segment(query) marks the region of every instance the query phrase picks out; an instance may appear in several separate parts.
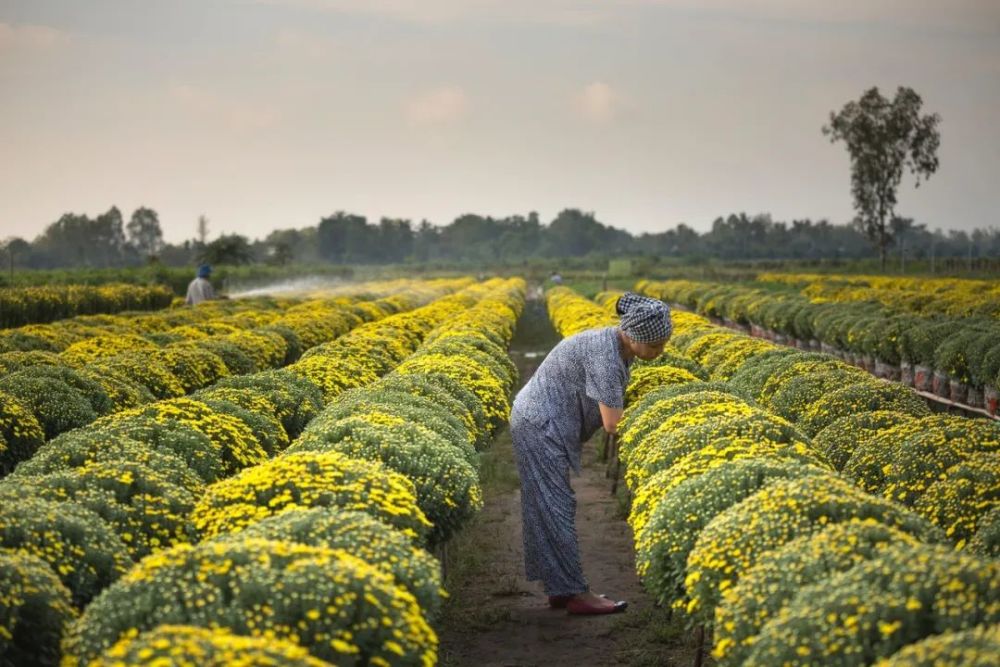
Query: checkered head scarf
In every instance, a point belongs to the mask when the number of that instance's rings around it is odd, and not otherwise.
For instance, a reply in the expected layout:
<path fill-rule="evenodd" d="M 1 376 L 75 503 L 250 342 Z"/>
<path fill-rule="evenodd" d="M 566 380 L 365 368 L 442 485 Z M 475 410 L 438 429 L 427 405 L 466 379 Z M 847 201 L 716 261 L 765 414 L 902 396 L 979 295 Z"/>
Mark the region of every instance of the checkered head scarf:
<path fill-rule="evenodd" d="M 616 304 L 616 311 L 620 319 L 620 329 L 634 341 L 642 343 L 654 343 L 668 339 L 672 331 L 672 326 L 669 306 L 661 301 L 629 292 L 625 292 L 618 300 Z"/>

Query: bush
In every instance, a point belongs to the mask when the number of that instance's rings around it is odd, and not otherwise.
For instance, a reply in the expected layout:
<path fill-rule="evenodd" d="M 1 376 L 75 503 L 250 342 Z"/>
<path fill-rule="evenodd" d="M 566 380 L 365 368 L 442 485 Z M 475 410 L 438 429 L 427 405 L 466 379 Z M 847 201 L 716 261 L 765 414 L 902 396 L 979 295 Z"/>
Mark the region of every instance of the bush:
<path fill-rule="evenodd" d="M 848 482 L 832 475 L 816 476 L 775 482 L 719 515 L 703 530 L 689 558 L 685 586 L 691 599 L 688 611 L 704 622 L 710 622 L 724 590 L 735 584 L 758 560 L 762 554 L 778 547 L 799 536 L 816 532 L 829 524 L 856 519 L 873 519 L 911 534 L 919 539 L 943 541 L 943 533 L 921 517 L 902 506 L 863 492 Z"/>
<path fill-rule="evenodd" d="M 1000 452 L 983 452 L 974 455 L 941 473 L 938 480 L 932 483 L 914 505 L 917 511 L 945 530 L 946 534 L 961 548 L 976 534 L 981 522 L 993 508 L 1000 506 Z"/>
<path fill-rule="evenodd" d="M 969 630 L 951 631 L 932 635 L 923 640 L 904 647 L 888 658 L 875 663 L 877 667 L 990 667 L 996 664 L 996 659 L 1000 652 L 1000 624 L 978 626 Z"/>
<path fill-rule="evenodd" d="M 204 434 L 220 448 L 224 469 L 230 474 L 266 460 L 267 454 L 249 427 L 240 419 L 214 411 L 203 403 L 186 398 L 179 398 L 162 401 L 137 409 L 116 414 L 96 422 L 94 427 L 101 428 L 127 422 L 133 419 L 151 418 L 157 424 L 177 424 L 189 427 Z"/>
<path fill-rule="evenodd" d="M 44 442 L 45 432 L 42 425 L 30 410 L 20 403 L 17 397 L 4 391 L 0 391 L 0 477 L 9 474 L 19 462 L 29 459 Z"/>
<path fill-rule="evenodd" d="M 132 573 L 92 602 L 64 640 L 65 666 L 86 665 L 122 638 L 168 623 L 223 628 L 238 634 L 294 641 L 318 658 L 337 664 L 378 664 L 411 665 L 432 664 L 436 655 L 436 636 L 424 618 L 412 595 L 394 583 L 392 577 L 346 552 L 250 538 L 244 541 L 207 543 L 195 547 L 180 545 L 142 561 Z"/>
<path fill-rule="evenodd" d="M 223 340 L 236 346 L 253 360 L 258 369 L 267 369 L 276 368 L 282 365 L 288 353 L 287 344 L 284 337 L 278 333 L 271 331 L 257 330 L 253 331 L 242 331 L 225 336 Z"/>
<path fill-rule="evenodd" d="M 798 422 L 814 403 L 821 400 L 835 390 L 848 386 L 866 385 L 871 387 L 881 382 L 862 370 L 851 367 L 834 367 L 806 373 L 789 379 L 772 395 L 768 404 L 768 409 L 777 415 L 793 422 Z"/>
<path fill-rule="evenodd" d="M 832 524 L 816 533 L 797 538 L 776 549 L 763 554 L 757 564 L 744 574 L 737 585 L 726 590 L 716 612 L 714 657 L 724 664 L 739 665 L 745 660 L 755 639 L 769 619 L 773 618 L 805 586 L 825 581 L 835 574 L 849 570 L 859 563 L 877 557 L 891 545 L 907 545 L 916 548 L 920 543 L 910 535 L 884 525 L 873 519 Z"/>
<path fill-rule="evenodd" d="M 324 402 L 331 402 L 342 393 L 349 389 L 366 386 L 375 382 L 379 377 L 366 367 L 364 363 L 356 358 L 335 359 L 330 357 L 317 355 L 315 356 L 306 356 L 287 368 L 287 370 L 310 382 L 322 390 Z"/>
<path fill-rule="evenodd" d="M 379 463 L 351 459 L 339 453 L 304 453 L 285 455 L 248 469 L 235 476 L 212 485 L 198 502 L 191 519 L 202 536 L 209 537 L 240 530 L 251 523 L 291 508 L 330 507 L 363 511 L 395 527 L 416 540 L 422 541 L 430 524 L 417 505 L 413 483 L 403 476 L 388 470 Z"/>
<path fill-rule="evenodd" d="M 346 551 L 394 577 L 396 583 L 410 591 L 430 619 L 436 618 L 440 611 L 445 592 L 442 587 L 440 564 L 430 553 L 414 545 L 407 536 L 366 513 L 346 510 L 331 510 L 323 507 L 304 510 L 290 510 L 250 525 L 243 531 L 232 536 L 221 535 L 218 540 L 266 539 Z"/>
<path fill-rule="evenodd" d="M 258 371 L 258 367 L 252 359 L 236 345 L 221 339 L 209 338 L 210 339 L 198 340 L 183 344 L 183 346 L 192 347 L 206 351 L 220 358 L 227 369 L 227 377 L 231 375 L 247 375 Z"/>
<path fill-rule="evenodd" d="M 866 490 L 882 493 L 891 481 L 897 485 L 904 484 L 919 492 L 928 475 L 932 476 L 955 462 L 949 452 L 954 452 L 958 455 L 969 455 L 982 451 L 1000 451 L 1000 425 L 986 420 L 978 420 L 949 415 L 936 415 L 906 422 L 878 432 L 860 442 L 842 472 Z M 935 456 L 926 460 L 907 460 L 911 440 L 913 448 L 923 456 Z M 912 475 L 920 476 L 915 482 L 908 481 Z M 902 466 L 902 472 L 897 472 L 895 466 Z M 899 490 L 909 493 L 909 488 L 905 487 Z"/>
<path fill-rule="evenodd" d="M 798 362 L 804 358 L 821 359 L 828 359 L 828 356 L 814 353 L 804 353 L 790 348 L 780 347 L 760 354 L 749 359 L 733 373 L 729 380 L 730 386 L 740 394 L 746 396 L 751 400 L 756 401 L 761 394 L 762 389 L 771 376 L 789 364 Z"/>
<path fill-rule="evenodd" d="M 90 429 L 81 429 L 63 434 L 40 447 L 33 457 L 21 463 L 13 474 L 15 478 L 36 477 L 55 472 L 65 472 L 97 463 L 124 462 L 140 464 L 153 470 L 168 482 L 195 494 L 203 490 L 205 483 L 174 450 L 168 448 L 158 449 L 155 443 L 143 443 L 124 436 L 113 436 L 104 431 L 94 431 Z"/>
<path fill-rule="evenodd" d="M 317 428 L 317 419 L 288 452 L 338 452 L 352 458 L 381 462 L 389 469 L 406 476 L 414 485 L 418 507 L 433 525 L 428 542 L 433 545 L 446 541 L 470 518 L 482 508 L 482 493 L 476 468 L 470 463 L 465 452 L 426 427 L 396 418 L 394 423 L 382 423 L 381 419 L 362 414 L 331 423 L 324 420 Z"/>
<path fill-rule="evenodd" d="M 58 354 L 42 351 L 10 351 L 0 355 L 0 375 L 5 375 L 36 366 L 53 366 L 58 367 L 68 365 Z"/>
<path fill-rule="evenodd" d="M 189 424 L 177 421 L 157 421 L 156 417 L 132 414 L 127 416 L 116 415 L 100 420 L 83 431 L 67 433 L 60 438 L 92 438 L 99 442 L 103 440 L 130 439 L 140 443 L 149 449 L 172 454 L 184 461 L 191 471 L 206 483 L 212 483 L 228 474 L 224 463 L 222 446 Z M 56 444 L 58 438 L 50 442 Z"/>
<path fill-rule="evenodd" d="M 178 378 L 163 364 L 147 355 L 136 353 L 127 353 L 90 364 L 88 368 L 100 373 L 127 378 L 144 386 L 158 400 L 180 397 L 185 394 L 184 386 Z"/>
<path fill-rule="evenodd" d="M 47 563 L 71 593 L 75 606 L 82 606 L 123 574 L 131 563 L 125 545 L 104 521 L 91 511 L 71 503 L 60 503 L 36 498 L 24 487 L 5 480 L 0 486 L 0 549 L 12 549 L 36 556 Z"/>
<path fill-rule="evenodd" d="M 117 373 L 106 370 L 99 370 L 88 367 L 77 371 L 78 375 L 86 380 L 97 383 L 110 400 L 110 407 L 106 412 L 107 414 L 141 406 L 154 401 L 156 399 L 147 387 Z"/>
<path fill-rule="evenodd" d="M 809 435 L 815 435 L 837 420 L 862 413 L 881 411 L 891 411 L 914 417 L 930 416 L 930 411 L 925 400 L 908 387 L 895 383 L 871 380 L 842 387 L 825 394 L 809 406 L 798 423 L 799 427 Z"/>
<path fill-rule="evenodd" d="M 381 390 L 400 391 L 428 398 L 446 407 L 451 414 L 458 415 L 475 438 L 475 445 L 478 450 L 485 449 L 491 441 L 488 429 L 487 418 L 480 399 L 468 388 L 458 381 L 447 375 L 441 374 L 426 374 L 404 375 L 393 373 L 380 380 L 377 386 Z"/>
<path fill-rule="evenodd" d="M 110 461 L 91 464 L 67 471 L 57 471 L 38 478 L 19 477 L 17 483 L 36 497 L 59 502 L 68 502 L 89 509 L 106 521 L 123 542 L 134 560 L 180 541 L 189 541 L 195 536 L 188 519 L 196 498 L 188 491 L 172 484 L 162 475 L 139 463 L 124 461 Z"/>
<path fill-rule="evenodd" d="M 215 384 L 215 389 L 231 389 L 243 392 L 253 391 L 262 394 L 275 405 L 276 410 L 275 414 L 282 423 L 291 441 L 297 438 L 305 427 L 320 411 L 323 405 L 322 391 L 312 383 L 286 370 L 273 370 L 242 377 L 228 377 Z"/>
<path fill-rule="evenodd" d="M 996 583 L 1000 575 L 1000 563 L 971 557 L 942 546 L 897 544 L 884 549 L 881 554 L 831 578 L 801 589 L 787 606 L 763 628 L 748 657 L 746 665 L 769 665 L 790 662 L 797 664 L 870 664 L 879 658 L 888 657 L 906 645 L 940 632 L 969 629 L 979 624 L 1000 622 L 1000 599 Z"/>
<path fill-rule="evenodd" d="M 766 485 L 778 479 L 787 479 L 824 473 L 823 469 L 793 461 L 765 458 L 752 458 L 725 463 L 701 475 L 685 480 L 666 493 L 654 507 L 642 530 L 636 530 L 636 567 L 646 589 L 657 596 L 658 603 L 672 605 L 685 600 L 683 583 L 688 556 L 702 530 L 716 516 Z"/>
<path fill-rule="evenodd" d="M 281 423 L 273 416 L 274 408 L 267 399 L 257 396 L 256 400 L 251 400 L 247 394 L 225 389 L 192 395 L 192 399 L 204 404 L 218 414 L 227 415 L 240 420 L 248 427 L 268 457 L 272 457 L 287 448 L 289 440 Z M 219 398 L 225 394 L 228 398 Z"/>
<path fill-rule="evenodd" d="M 329 663 L 312 657 L 307 650 L 291 640 L 283 640 L 272 637 L 243 637 L 221 628 L 210 629 L 184 625 L 160 625 L 137 636 L 126 636 L 108 649 L 90 663 L 89 667 L 123 667 L 127 665 L 160 665 L 166 667 L 177 665 L 196 665 L 200 667 L 228 667 L 232 665 L 299 667 L 329 667 Z"/>
<path fill-rule="evenodd" d="M 61 353 L 61 357 L 68 363 L 77 367 L 82 367 L 99 360 L 114 357 L 120 354 L 131 352 L 146 354 L 159 350 L 159 346 L 135 334 L 118 333 L 111 335 L 103 335 L 84 339 L 69 346 Z"/>
<path fill-rule="evenodd" d="M 212 384 L 229 374 L 228 368 L 219 356 L 207 350 L 186 346 L 173 346 L 156 351 L 148 356 L 166 368 L 180 381 L 184 393 L 187 394 Z"/>
<path fill-rule="evenodd" d="M 659 387 L 696 382 L 700 379 L 685 369 L 664 365 L 658 366 L 640 367 L 633 370 L 629 384 L 625 392 L 625 404 L 630 404 L 640 399 L 647 393 Z"/>
<path fill-rule="evenodd" d="M 72 607 L 69 593 L 45 562 L 32 555 L 16 552 L 0 552 L 0 664 L 15 666 L 20 665 L 55 666 L 59 664 L 59 645 L 66 627 L 76 616 L 76 610 Z"/>
<path fill-rule="evenodd" d="M 821 452 L 836 470 L 842 470 L 853 454 L 858 443 L 862 442 L 883 430 L 908 422 L 915 421 L 914 417 L 907 414 L 888 410 L 881 410 L 872 412 L 862 412 L 836 419 L 817 433 L 813 439 L 813 446 Z"/>
<path fill-rule="evenodd" d="M 91 423 L 98 417 L 87 398 L 78 390 L 57 379 L 34 375 L 35 369 L 27 369 L 0 379 L 0 391 L 13 396 L 20 404 L 34 415 L 43 429 L 46 438 L 51 438 L 63 432 Z"/>
<path fill-rule="evenodd" d="M 275 334 L 279 336 L 284 340 L 285 348 L 285 356 L 279 365 L 285 366 L 295 362 L 301 357 L 305 349 L 301 340 L 294 330 L 289 327 L 278 324 L 272 324 L 259 327 L 257 331 L 262 334 L 269 336 Z"/>
<path fill-rule="evenodd" d="M 996 558 L 1000 556 L 1000 507 L 995 506 L 981 517 L 978 523 L 978 530 L 969 542 L 967 547 L 970 552 L 984 556 Z"/>

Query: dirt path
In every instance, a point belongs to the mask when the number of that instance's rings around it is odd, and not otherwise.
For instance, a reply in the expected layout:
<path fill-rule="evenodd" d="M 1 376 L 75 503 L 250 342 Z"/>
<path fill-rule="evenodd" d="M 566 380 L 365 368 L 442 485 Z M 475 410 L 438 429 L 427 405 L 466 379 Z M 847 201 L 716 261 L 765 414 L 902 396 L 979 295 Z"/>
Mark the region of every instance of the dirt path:
<path fill-rule="evenodd" d="M 619 500 L 611 496 L 603 465 L 598 459 L 598 440 L 587 444 L 582 475 L 572 481 L 578 500 L 577 523 L 583 566 L 593 591 L 630 601 L 629 609 L 623 614 L 583 618 L 548 608 L 540 583 L 525 581 L 523 570 L 519 488 L 509 435 L 504 432 L 484 458 L 482 474 L 487 503 L 482 514 L 449 545 L 447 589 L 452 593 L 441 627 L 441 664 L 450 667 L 505 667 L 609 665 L 691 665 L 693 654 L 693 643 L 664 610 L 656 608 L 641 587 L 634 570 L 634 551 L 630 531 L 623 518 Z M 539 344 L 538 335 L 516 337 L 512 355 L 522 368 L 522 379 L 526 379 L 542 357 L 525 357 L 519 345 Z M 520 331 L 545 328 L 532 318 L 538 318 L 537 305 L 534 313 L 529 309 Z M 554 342 L 553 331 L 544 337 Z"/>

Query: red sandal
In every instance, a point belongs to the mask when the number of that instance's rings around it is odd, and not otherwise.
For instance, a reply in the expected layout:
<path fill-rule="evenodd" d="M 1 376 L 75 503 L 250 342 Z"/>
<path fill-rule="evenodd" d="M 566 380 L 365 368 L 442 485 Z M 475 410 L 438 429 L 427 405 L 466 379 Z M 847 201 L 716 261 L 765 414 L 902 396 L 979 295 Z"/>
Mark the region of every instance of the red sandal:
<path fill-rule="evenodd" d="M 610 606 L 599 606 L 573 598 L 566 603 L 566 609 L 569 614 L 578 615 L 596 615 L 618 613 L 624 611 L 629 604 L 625 601 L 616 601 Z"/>

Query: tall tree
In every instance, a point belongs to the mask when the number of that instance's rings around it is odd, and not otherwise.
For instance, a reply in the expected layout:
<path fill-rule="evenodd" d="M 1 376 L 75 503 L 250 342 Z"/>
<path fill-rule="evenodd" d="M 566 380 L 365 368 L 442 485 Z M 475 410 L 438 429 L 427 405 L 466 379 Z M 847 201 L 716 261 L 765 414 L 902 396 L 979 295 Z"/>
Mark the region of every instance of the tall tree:
<path fill-rule="evenodd" d="M 156 257 L 163 245 L 163 235 L 156 211 L 145 207 L 140 207 L 134 211 L 125 229 L 128 237 L 128 244 L 141 256 L 147 259 Z"/>
<path fill-rule="evenodd" d="M 893 218 L 896 202 L 896 192 L 906 168 L 916 177 L 916 186 L 935 172 L 939 164 L 937 153 L 940 137 L 937 127 L 941 120 L 938 114 L 920 115 L 922 100 L 918 94 L 908 87 L 899 87 L 893 101 L 883 97 L 876 86 L 863 93 L 859 100 L 847 103 L 839 113 L 830 113 L 830 123 L 822 128 L 823 134 L 831 137 L 831 142 L 845 141 L 851 160 L 851 177 L 857 226 L 878 249 L 882 269 L 885 270 L 886 252 L 892 237 L 886 223 Z"/>
<path fill-rule="evenodd" d="M 237 234 L 228 235 L 224 234 L 203 247 L 199 254 L 199 261 L 211 264 L 226 264 L 233 265 L 248 264 L 254 262 L 254 256 L 247 238 Z"/>

